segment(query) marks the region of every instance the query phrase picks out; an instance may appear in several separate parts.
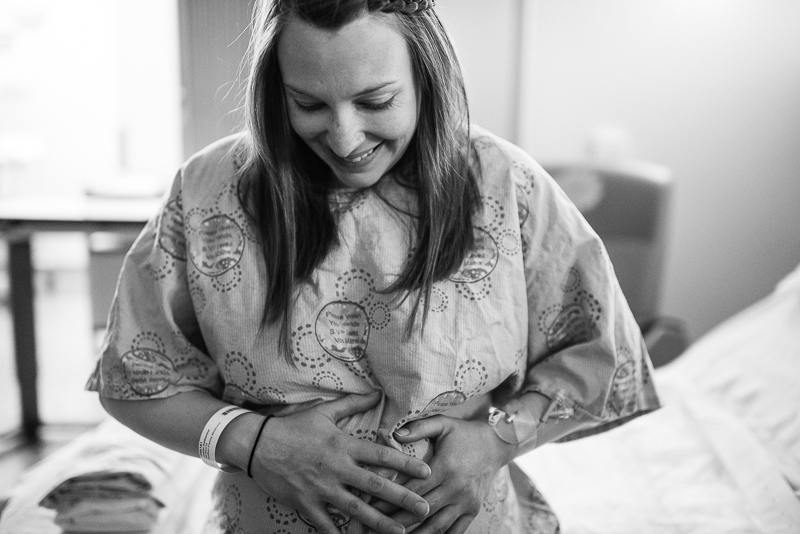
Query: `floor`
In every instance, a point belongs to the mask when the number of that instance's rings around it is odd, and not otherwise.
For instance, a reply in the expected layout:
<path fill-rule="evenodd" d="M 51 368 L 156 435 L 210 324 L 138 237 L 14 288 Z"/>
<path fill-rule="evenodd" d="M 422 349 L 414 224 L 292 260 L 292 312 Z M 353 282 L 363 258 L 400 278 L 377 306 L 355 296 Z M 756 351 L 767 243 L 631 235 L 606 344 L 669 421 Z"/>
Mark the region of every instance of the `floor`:
<path fill-rule="evenodd" d="M 35 303 L 39 373 L 39 412 L 44 425 L 42 432 L 42 443 L 29 446 L 15 436 L 20 416 L 19 395 L 13 358 L 13 339 L 10 313 L 8 307 L 8 274 L 0 267 L 0 499 L 7 492 L 25 468 L 92 427 L 105 416 L 95 394 L 83 391 L 84 385 L 95 363 L 98 334 L 94 333 L 88 269 L 65 262 L 67 268 L 37 272 L 34 281 L 36 298 Z"/>

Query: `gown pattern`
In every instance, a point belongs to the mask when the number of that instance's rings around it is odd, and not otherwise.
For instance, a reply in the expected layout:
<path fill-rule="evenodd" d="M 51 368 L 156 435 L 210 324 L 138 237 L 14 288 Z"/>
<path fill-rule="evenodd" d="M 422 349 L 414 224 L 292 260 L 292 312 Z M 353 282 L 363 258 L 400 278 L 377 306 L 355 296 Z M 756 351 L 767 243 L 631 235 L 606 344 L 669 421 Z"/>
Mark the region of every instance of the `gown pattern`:
<path fill-rule="evenodd" d="M 471 139 L 483 207 L 474 219 L 475 245 L 454 274 L 434 285 L 424 327 L 418 317 L 409 337 L 404 336 L 413 298 L 400 301 L 380 291 L 396 279 L 414 250 L 414 191 L 390 176 L 366 190 L 336 190 L 329 201 L 338 224 L 339 241 L 308 282 L 298 286 L 290 337 L 290 358 L 279 353 L 275 326 L 260 332 L 266 276 L 257 230 L 239 202 L 240 136 L 228 137 L 204 149 L 182 166 L 159 213 L 149 222 L 125 258 L 99 363 L 87 387 L 106 397 L 127 400 L 161 398 L 200 388 L 229 403 L 279 415 L 297 404 L 333 400 L 347 394 L 382 391 L 382 400 L 374 409 L 339 421 L 340 429 L 358 438 L 380 442 L 426 460 L 434 453 L 428 440 L 402 446 L 392 438 L 393 432 L 408 422 L 468 406 L 511 405 L 525 392 L 540 392 L 552 401 L 545 418 L 575 418 L 586 426 L 565 440 L 603 431 L 660 406 L 651 378 L 652 368 L 640 333 L 620 289 L 602 242 L 547 173 L 522 150 L 474 126 Z M 316 532 L 303 516 L 266 495 L 244 474 L 219 473 L 206 534 L 288 534 Z M 469 534 L 557 532 L 557 519 L 530 481 L 512 464 L 500 471 Z M 341 511 L 329 510 L 343 534 L 362 534 L 366 529 Z M 474 410 L 474 417 L 485 417 L 485 411 Z"/>

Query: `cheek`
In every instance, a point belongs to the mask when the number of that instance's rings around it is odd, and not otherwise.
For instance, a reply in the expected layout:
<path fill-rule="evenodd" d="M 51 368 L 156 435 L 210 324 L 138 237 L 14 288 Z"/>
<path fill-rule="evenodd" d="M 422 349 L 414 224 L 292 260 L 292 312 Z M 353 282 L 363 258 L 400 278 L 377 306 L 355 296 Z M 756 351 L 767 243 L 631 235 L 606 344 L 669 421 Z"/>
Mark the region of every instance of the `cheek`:
<path fill-rule="evenodd" d="M 311 115 L 305 114 L 293 110 L 289 112 L 289 118 L 290 124 L 293 129 L 302 139 L 307 140 L 311 139 L 320 133 L 321 129 L 319 122 Z"/>
<path fill-rule="evenodd" d="M 416 128 L 416 114 L 404 113 L 396 113 L 380 122 L 379 126 L 385 138 L 389 139 L 408 140 L 413 134 Z"/>

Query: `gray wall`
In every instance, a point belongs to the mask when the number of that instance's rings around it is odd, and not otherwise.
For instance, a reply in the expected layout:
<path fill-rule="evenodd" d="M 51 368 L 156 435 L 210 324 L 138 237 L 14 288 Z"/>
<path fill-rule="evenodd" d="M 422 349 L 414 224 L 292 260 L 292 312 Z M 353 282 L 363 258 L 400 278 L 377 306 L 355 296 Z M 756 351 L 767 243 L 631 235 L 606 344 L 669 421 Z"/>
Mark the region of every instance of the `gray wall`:
<path fill-rule="evenodd" d="M 181 63 L 181 74 L 183 90 L 184 138 L 184 152 L 187 157 L 212 142 L 238 130 L 240 122 L 240 87 L 237 82 L 240 65 L 246 50 L 249 38 L 248 28 L 253 0 L 178 0 L 179 12 Z"/>
<path fill-rule="evenodd" d="M 510 141 L 517 141 L 519 115 L 517 105 L 521 57 L 519 23 L 524 0 L 494 0 L 490 3 L 483 0 L 439 0 L 436 8 L 455 45 L 464 74 L 471 111 L 471 120 Z"/>
<path fill-rule="evenodd" d="M 677 181 L 663 302 L 665 312 L 685 319 L 695 337 L 770 292 L 777 282 L 800 262 L 800 3 L 790 0 L 652 0 L 646 3 L 635 0 L 568 0 L 559 2 L 526 0 L 523 72 L 520 144 L 538 160 L 583 158 L 588 137 L 597 127 L 611 127 L 628 134 L 636 156 L 670 166 Z"/>

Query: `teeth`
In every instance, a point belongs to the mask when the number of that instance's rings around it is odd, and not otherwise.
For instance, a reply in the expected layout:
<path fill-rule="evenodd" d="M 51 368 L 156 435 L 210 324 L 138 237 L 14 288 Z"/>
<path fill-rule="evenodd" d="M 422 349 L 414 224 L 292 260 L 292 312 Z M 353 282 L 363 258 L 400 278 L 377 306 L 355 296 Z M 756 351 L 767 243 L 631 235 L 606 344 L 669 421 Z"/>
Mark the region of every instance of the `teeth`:
<path fill-rule="evenodd" d="M 350 159 L 352 158 L 343 158 L 350 162 L 355 163 L 362 161 L 373 153 L 377 147 L 378 146 L 374 147 L 366 153 L 356 158 Z"/>

